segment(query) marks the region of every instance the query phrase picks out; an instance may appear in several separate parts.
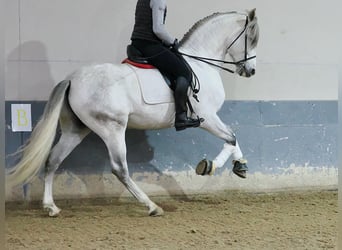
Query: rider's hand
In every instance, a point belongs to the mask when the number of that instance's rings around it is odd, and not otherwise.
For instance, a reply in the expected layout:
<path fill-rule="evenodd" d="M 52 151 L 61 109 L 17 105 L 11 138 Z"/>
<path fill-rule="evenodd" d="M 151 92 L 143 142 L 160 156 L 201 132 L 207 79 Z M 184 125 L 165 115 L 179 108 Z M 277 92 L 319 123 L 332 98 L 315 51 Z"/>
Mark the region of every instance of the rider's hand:
<path fill-rule="evenodd" d="M 171 51 L 175 52 L 173 53 L 178 53 L 179 51 L 178 52 L 179 44 L 178 39 L 175 39 L 173 44 L 171 46 Z"/>

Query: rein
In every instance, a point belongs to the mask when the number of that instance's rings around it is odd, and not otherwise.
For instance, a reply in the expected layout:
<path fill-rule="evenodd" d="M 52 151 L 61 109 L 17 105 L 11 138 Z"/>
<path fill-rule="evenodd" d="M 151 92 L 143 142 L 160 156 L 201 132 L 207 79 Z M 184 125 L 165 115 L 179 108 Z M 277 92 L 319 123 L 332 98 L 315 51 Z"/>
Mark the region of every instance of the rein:
<path fill-rule="evenodd" d="M 211 62 L 218 62 L 226 64 L 237 65 L 242 64 L 249 60 L 256 58 L 256 56 L 246 57 L 245 55 L 245 59 L 243 59 L 239 61 L 236 62 L 228 61 L 217 59 L 203 57 L 191 55 L 181 52 L 176 52 L 179 54 L 183 56 L 186 56 L 197 60 L 203 62 L 221 69 L 227 71 L 231 73 L 235 73 L 236 72 L 230 69 L 219 65 Z"/>

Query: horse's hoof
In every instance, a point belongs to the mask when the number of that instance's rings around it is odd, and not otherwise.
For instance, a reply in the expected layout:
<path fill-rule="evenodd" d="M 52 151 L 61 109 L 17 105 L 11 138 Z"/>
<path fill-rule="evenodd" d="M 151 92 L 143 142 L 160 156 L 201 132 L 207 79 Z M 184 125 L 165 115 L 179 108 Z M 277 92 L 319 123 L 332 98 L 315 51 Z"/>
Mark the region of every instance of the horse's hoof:
<path fill-rule="evenodd" d="M 242 178 L 247 178 L 246 173 L 248 170 L 247 164 L 247 160 L 243 159 L 238 159 L 240 160 L 234 160 L 233 163 L 234 166 L 232 170 L 236 175 Z"/>
<path fill-rule="evenodd" d="M 49 217 L 57 217 L 59 214 L 61 210 L 61 208 L 60 210 L 57 206 L 53 205 L 44 205 L 43 207 L 45 211 L 48 211 Z"/>
<path fill-rule="evenodd" d="M 204 159 L 198 163 L 198 164 L 196 168 L 196 174 L 199 175 L 213 175 L 215 171 L 215 165 L 212 161 Z"/>
<path fill-rule="evenodd" d="M 149 216 L 154 217 L 160 216 L 164 215 L 164 212 L 162 208 L 158 206 L 156 208 L 149 212 Z"/>

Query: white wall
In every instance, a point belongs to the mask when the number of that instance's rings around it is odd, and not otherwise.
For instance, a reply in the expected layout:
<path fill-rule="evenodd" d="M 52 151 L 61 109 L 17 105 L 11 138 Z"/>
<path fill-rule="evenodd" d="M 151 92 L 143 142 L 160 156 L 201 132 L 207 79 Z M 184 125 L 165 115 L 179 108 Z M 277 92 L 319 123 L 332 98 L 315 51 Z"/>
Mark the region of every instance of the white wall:
<path fill-rule="evenodd" d="M 228 100 L 337 100 L 338 78 L 337 68 L 338 60 L 337 52 L 342 35 L 339 31 L 339 16 L 342 4 L 339 0 L 306 0 L 272 1 L 260 0 L 250 1 L 244 0 L 236 1 L 214 0 L 210 1 L 188 0 L 169 0 L 169 7 L 167 23 L 169 30 L 179 38 L 199 19 L 214 12 L 221 11 L 250 9 L 256 7 L 261 33 L 257 57 L 257 75 L 250 79 L 244 79 L 223 72 Z M 119 63 L 125 56 L 125 50 L 128 43 L 134 19 L 135 0 L 61 0 L 57 1 L 47 0 L 8 0 L 6 10 L 6 52 L 7 64 L 6 87 L 6 100 L 46 100 L 53 86 L 71 72 L 83 65 L 95 62 L 110 62 Z"/>

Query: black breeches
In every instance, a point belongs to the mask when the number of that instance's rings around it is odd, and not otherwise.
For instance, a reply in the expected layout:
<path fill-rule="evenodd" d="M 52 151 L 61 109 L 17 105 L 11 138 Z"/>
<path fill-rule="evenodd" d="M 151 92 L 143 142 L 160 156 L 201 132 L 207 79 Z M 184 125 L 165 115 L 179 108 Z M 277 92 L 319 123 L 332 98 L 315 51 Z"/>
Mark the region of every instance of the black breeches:
<path fill-rule="evenodd" d="M 133 40 L 132 45 L 138 49 L 143 55 L 143 57 L 147 59 L 149 63 L 156 67 L 161 73 L 165 75 L 170 79 L 173 84 L 175 83 L 178 77 L 182 77 L 186 78 L 189 84 L 190 84 L 192 78 L 191 73 L 184 61 L 184 59 L 175 54 L 168 48 L 164 46 L 160 43 L 155 42 L 151 42 L 143 40 Z"/>

